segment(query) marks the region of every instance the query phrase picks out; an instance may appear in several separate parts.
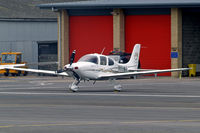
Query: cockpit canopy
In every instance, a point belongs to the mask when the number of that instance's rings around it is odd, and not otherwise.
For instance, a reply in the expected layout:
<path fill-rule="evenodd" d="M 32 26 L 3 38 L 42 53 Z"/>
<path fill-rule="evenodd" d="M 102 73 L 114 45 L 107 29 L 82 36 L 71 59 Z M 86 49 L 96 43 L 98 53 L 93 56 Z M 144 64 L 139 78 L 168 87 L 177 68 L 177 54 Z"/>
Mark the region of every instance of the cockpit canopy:
<path fill-rule="evenodd" d="M 98 64 L 98 57 L 94 55 L 86 55 L 82 57 L 77 61 L 80 62 L 89 62 L 93 63 Z"/>
<path fill-rule="evenodd" d="M 114 63 L 113 59 L 110 58 L 106 56 L 100 55 L 100 56 L 92 54 L 88 54 L 90 55 L 86 55 L 82 57 L 77 61 L 80 62 L 89 62 L 101 65 L 107 65 L 111 66 L 115 64 Z"/>

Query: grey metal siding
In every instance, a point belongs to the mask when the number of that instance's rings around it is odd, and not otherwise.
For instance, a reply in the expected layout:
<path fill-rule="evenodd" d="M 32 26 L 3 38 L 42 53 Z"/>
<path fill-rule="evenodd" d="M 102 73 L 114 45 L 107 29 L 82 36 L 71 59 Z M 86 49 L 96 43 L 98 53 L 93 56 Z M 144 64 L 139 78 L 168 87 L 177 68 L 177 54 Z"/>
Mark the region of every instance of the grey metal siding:
<path fill-rule="evenodd" d="M 37 63 L 38 61 L 38 46 L 36 41 L 0 41 L 0 53 L 5 52 L 21 52 L 23 53 L 22 58 L 22 60 L 27 62 L 30 63 Z M 37 64 L 35 65 L 33 65 L 32 68 L 37 68 Z"/>
<path fill-rule="evenodd" d="M 24 41 L 31 40 L 40 41 L 53 40 L 57 40 L 57 22 L 9 22 L 4 21 L 0 22 L 0 41 L 19 41 L 23 40 Z"/>
<path fill-rule="evenodd" d="M 23 61 L 25 61 L 29 63 L 37 63 L 38 61 L 38 41 L 56 41 L 57 39 L 57 22 L 12 22 L 0 21 L 0 53 L 3 52 L 11 51 L 16 52 L 22 52 L 23 54 Z M 33 65 L 32 68 L 37 68 L 37 65 Z"/>

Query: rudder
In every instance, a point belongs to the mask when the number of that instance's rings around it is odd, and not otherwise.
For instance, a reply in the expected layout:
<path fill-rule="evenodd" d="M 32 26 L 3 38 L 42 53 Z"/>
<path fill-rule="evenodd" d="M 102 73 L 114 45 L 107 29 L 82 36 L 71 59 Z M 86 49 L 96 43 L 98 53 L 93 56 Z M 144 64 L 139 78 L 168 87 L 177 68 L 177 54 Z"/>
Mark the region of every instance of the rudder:
<path fill-rule="evenodd" d="M 133 69 L 138 69 L 139 62 L 139 58 L 140 52 L 141 44 L 135 44 L 135 45 L 132 52 L 131 57 L 128 63 L 126 64 L 127 66 L 132 68 Z"/>

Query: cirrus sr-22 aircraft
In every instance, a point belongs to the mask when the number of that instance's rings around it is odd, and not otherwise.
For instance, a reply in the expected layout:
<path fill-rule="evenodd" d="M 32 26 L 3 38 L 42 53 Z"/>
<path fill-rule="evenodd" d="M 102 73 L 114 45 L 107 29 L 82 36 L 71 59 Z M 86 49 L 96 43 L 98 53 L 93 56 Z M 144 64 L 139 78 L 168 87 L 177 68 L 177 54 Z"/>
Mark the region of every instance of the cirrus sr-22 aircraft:
<path fill-rule="evenodd" d="M 85 55 L 78 60 L 78 62 L 74 63 L 75 53 L 76 51 L 74 50 L 71 56 L 70 60 L 70 64 L 65 65 L 63 69 L 63 70 L 54 71 L 44 70 L 31 69 L 21 68 L 14 68 L 6 67 L 6 69 L 11 69 L 15 70 L 32 72 L 39 73 L 54 74 L 52 75 L 68 76 L 73 77 L 75 80 L 69 87 L 70 90 L 74 92 L 78 91 L 78 85 L 82 80 L 85 81 L 93 80 L 95 84 L 96 80 L 108 80 L 112 82 L 110 83 L 113 83 L 115 91 L 119 91 L 123 88 L 120 84 L 116 84 L 115 78 L 116 79 L 126 76 L 131 76 L 148 74 L 152 74 L 169 72 L 180 71 L 189 70 L 189 68 L 166 69 L 162 70 L 148 70 L 138 69 L 139 58 L 141 45 L 140 44 L 136 44 L 133 49 L 129 62 L 125 64 L 121 64 L 117 62 L 108 56 L 107 56 L 100 54 L 94 53 L 96 54 L 89 54 Z"/>

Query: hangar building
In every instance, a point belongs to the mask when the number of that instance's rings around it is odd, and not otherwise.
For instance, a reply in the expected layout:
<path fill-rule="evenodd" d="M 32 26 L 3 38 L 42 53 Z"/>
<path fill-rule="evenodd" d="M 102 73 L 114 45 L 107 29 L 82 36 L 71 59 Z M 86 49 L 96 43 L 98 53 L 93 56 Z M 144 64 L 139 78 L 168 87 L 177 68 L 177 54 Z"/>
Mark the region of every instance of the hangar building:
<path fill-rule="evenodd" d="M 69 62 L 70 53 L 75 49 L 77 50 L 76 60 L 85 54 L 93 52 L 100 53 L 104 47 L 106 48 L 104 54 L 108 54 L 112 50 L 116 48 L 127 52 L 131 52 L 134 45 L 139 42 L 142 46 L 140 58 L 141 64 L 141 68 L 156 69 L 161 69 L 183 67 L 187 67 L 188 64 L 200 64 L 200 1 L 198 0 L 142 0 L 98 0 L 96 1 L 85 1 L 79 2 L 59 3 L 43 4 L 37 5 L 42 9 L 50 9 L 55 12 L 58 12 L 58 19 L 59 53 L 59 60 L 61 66 Z M 172 76 L 177 76 L 179 73 L 173 73 Z M 170 75 L 169 73 L 164 75 Z"/>

